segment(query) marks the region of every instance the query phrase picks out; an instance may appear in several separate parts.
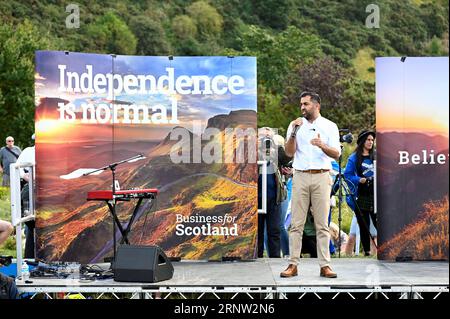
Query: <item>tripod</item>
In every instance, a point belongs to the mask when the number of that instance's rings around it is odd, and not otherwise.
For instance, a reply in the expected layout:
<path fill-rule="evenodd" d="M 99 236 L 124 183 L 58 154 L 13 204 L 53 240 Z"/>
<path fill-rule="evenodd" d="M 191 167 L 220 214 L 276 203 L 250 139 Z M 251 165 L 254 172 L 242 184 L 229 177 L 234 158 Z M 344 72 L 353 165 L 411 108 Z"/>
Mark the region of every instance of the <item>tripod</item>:
<path fill-rule="evenodd" d="M 346 196 L 350 195 L 355 205 L 355 214 L 359 214 L 362 221 L 362 225 L 368 233 L 372 241 L 377 249 L 377 246 L 374 238 L 370 232 L 370 228 L 369 227 L 362 217 L 362 214 L 354 194 L 350 188 L 347 181 L 345 177 L 342 173 L 341 162 L 342 164 L 342 154 L 339 158 L 338 164 L 339 166 L 338 170 L 338 174 L 334 183 L 332 187 L 332 191 L 335 195 L 336 192 L 334 190 L 337 184 L 338 188 L 337 192 L 338 196 L 338 253 L 338 257 L 341 258 L 341 239 L 340 232 L 341 234 L 342 212 L 342 206 L 343 192 L 345 190 Z M 341 145 L 341 155 L 343 146 Z"/>

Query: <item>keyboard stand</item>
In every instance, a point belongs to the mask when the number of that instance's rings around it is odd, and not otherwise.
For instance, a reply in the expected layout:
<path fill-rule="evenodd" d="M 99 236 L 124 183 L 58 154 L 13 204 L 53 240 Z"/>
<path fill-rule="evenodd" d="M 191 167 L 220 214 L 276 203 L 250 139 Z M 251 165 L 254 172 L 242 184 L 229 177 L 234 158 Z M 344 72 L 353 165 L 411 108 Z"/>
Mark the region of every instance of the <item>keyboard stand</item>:
<path fill-rule="evenodd" d="M 116 234 L 116 226 L 122 236 L 120 244 L 124 243 L 128 245 L 130 244 L 128 237 L 128 235 L 134 222 L 140 207 L 144 199 L 150 199 L 151 201 L 150 209 L 152 209 L 154 203 L 153 201 L 156 197 L 158 190 L 154 189 L 140 189 L 136 190 L 119 190 L 114 193 L 111 191 L 94 191 L 88 192 L 87 201 L 102 201 L 106 203 L 113 218 L 113 243 L 114 261 L 115 257 L 117 243 Z M 117 215 L 116 208 L 117 202 L 124 201 L 129 201 L 134 199 L 138 199 L 129 220 L 125 228 L 120 221 Z"/>

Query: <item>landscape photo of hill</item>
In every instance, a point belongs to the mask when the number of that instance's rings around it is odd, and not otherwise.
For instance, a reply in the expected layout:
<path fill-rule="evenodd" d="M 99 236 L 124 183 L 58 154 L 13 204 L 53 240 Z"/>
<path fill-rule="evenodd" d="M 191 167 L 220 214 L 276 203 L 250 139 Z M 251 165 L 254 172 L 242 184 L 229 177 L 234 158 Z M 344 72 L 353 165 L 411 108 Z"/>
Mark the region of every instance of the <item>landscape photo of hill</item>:
<path fill-rule="evenodd" d="M 414 260 L 448 260 L 449 256 L 448 252 L 449 246 L 448 236 L 449 232 L 449 207 L 448 196 L 440 201 L 428 202 L 423 206 L 423 210 L 416 220 L 409 224 L 393 237 L 384 243 L 379 249 L 379 253 L 387 259 L 395 259 L 399 257 L 408 257 Z"/>
<path fill-rule="evenodd" d="M 380 190 L 378 202 L 379 220 L 379 227 L 384 230 L 380 234 L 379 241 L 384 242 L 390 240 L 403 230 L 404 226 L 415 222 L 419 214 L 423 209 L 423 205 L 429 201 L 439 201 L 448 195 L 449 187 L 448 181 L 449 175 L 449 165 L 399 165 L 398 150 L 405 150 L 415 155 L 425 150 L 439 150 L 435 153 L 448 155 L 448 139 L 442 136 L 430 136 L 418 133 L 379 133 L 377 137 L 378 143 L 377 156 L 378 186 Z M 395 200 L 385 200 L 386 196 L 395 196 Z"/>
<path fill-rule="evenodd" d="M 100 174 L 67 179 L 71 172 L 81 169 L 99 168 L 141 154 L 145 157 L 141 160 L 117 166 L 116 177 L 121 189 L 136 189 L 157 188 L 159 193 L 155 201 L 144 200 L 138 212 L 128 237 L 132 244 L 161 246 L 168 256 L 189 259 L 221 260 L 224 256 L 250 260 L 255 257 L 257 217 L 256 110 L 256 100 L 254 60 L 243 58 L 232 61 L 248 83 L 243 94 L 232 97 L 183 95 L 176 96 L 178 107 L 178 124 L 88 123 L 78 120 L 83 115 L 82 102 L 87 101 L 95 106 L 108 102 L 112 109 L 115 104 L 128 105 L 139 102 L 145 108 L 151 109 L 153 99 L 164 105 L 171 105 L 165 93 L 158 95 L 120 95 L 110 101 L 105 96 L 93 94 L 58 97 L 60 93 L 52 89 L 54 74 L 47 74 L 50 68 L 36 71 L 43 76 L 38 81 L 43 85 L 37 86 L 36 120 L 38 129 L 36 133 L 37 183 L 37 257 L 50 261 L 99 262 L 113 254 L 113 221 L 105 201 L 87 201 L 87 192 L 95 190 L 111 190 L 113 177 L 108 169 Z M 193 58 L 191 66 L 188 60 L 182 58 L 171 66 L 182 74 L 195 73 L 199 65 L 212 74 L 228 68 L 229 58 Z M 139 65 L 151 66 L 156 74 L 165 70 L 150 62 L 162 58 L 144 57 L 119 57 L 120 63 L 127 65 L 126 74 L 142 72 Z M 134 201 L 118 202 L 116 214 L 125 228 L 135 205 Z M 77 119 L 71 122 L 63 122 L 59 116 L 59 108 L 69 103 L 75 105 L 74 112 Z M 78 69 L 91 57 L 87 54 L 84 61 L 82 56 L 77 56 Z M 65 58 L 54 52 L 50 52 L 60 64 Z M 185 154 L 182 162 L 175 160 L 180 153 Z M 117 242 L 121 241 L 121 233 L 117 232 Z M 213 155 L 216 160 L 211 161 L 206 158 Z M 217 233 L 206 231 L 213 228 Z M 237 160 L 240 154 L 243 160 Z M 42 60 L 46 59 L 44 51 Z"/>
<path fill-rule="evenodd" d="M 140 188 L 158 188 L 160 192 L 156 206 L 150 211 L 148 204 L 144 204 L 137 217 L 137 221 L 131 233 L 131 242 L 138 244 L 159 244 L 170 256 L 194 259 L 219 259 L 225 255 L 253 258 L 252 248 L 255 242 L 257 185 L 254 181 L 257 173 L 256 164 L 172 164 L 170 158 L 173 141 L 167 138 L 158 144 L 137 142 L 124 145 L 115 143 L 115 158 L 126 158 L 130 153 L 142 151 L 145 144 L 148 148 L 146 160 L 118 167 L 117 176 L 123 189 Z M 61 194 L 54 192 L 46 192 L 38 199 L 42 208 L 39 212 L 39 253 L 45 260 L 71 260 L 92 261 L 111 253 L 112 246 L 111 217 L 104 203 L 86 202 L 86 193 L 91 190 L 110 189 L 111 179 L 108 171 L 97 176 L 88 176 L 81 180 L 55 181 L 50 177 L 40 176 L 40 185 L 52 190 L 51 185 L 58 184 L 64 194 L 65 201 L 61 203 Z M 239 225 L 239 237 L 231 238 L 192 236 L 178 236 L 174 235 L 175 213 L 186 216 L 195 215 L 227 215 L 236 216 L 236 221 Z M 239 116 L 239 123 L 228 122 L 226 127 L 253 125 L 256 120 L 256 111 L 234 111 L 230 118 Z M 119 205 L 119 217 L 125 222 L 129 219 L 133 206 L 129 203 Z M 100 153 L 86 157 L 86 162 L 77 163 L 82 167 L 96 157 L 101 159 L 104 152 L 101 145 L 95 149 Z M 48 153 L 44 144 L 39 150 L 44 153 Z M 80 248 L 87 257 L 80 258 Z M 59 201 L 62 210 L 58 211 L 56 207 Z M 60 144 L 57 151 L 65 153 Z M 39 165 L 46 166 L 46 159 Z M 112 146 L 106 144 L 107 149 Z M 53 207 L 50 211 L 46 207 Z"/>
<path fill-rule="evenodd" d="M 382 58 L 377 61 L 377 195 L 379 258 L 386 259 L 440 260 L 449 258 L 448 243 L 449 238 L 448 229 L 449 156 L 448 95 L 448 58 L 407 58 L 404 63 L 396 58 Z M 424 107 L 430 96 L 435 96 L 432 110 Z"/>

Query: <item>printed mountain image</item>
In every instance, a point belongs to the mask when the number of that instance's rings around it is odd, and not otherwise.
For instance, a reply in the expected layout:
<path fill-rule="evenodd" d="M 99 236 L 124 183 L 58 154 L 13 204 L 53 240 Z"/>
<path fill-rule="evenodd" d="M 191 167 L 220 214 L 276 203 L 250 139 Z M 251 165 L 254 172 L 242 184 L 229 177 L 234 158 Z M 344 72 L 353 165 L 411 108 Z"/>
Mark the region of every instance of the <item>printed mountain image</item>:
<path fill-rule="evenodd" d="M 432 151 L 436 154 L 444 154 L 448 157 L 448 138 L 441 135 L 431 135 L 418 133 L 379 132 L 377 136 L 378 144 L 377 156 L 378 184 L 378 198 L 395 198 L 395 200 L 378 200 L 379 241 L 380 247 L 378 254 L 379 258 L 392 260 L 398 257 L 412 258 L 416 260 L 441 259 L 448 259 L 448 213 L 449 169 L 448 162 L 442 165 L 416 164 L 399 165 L 399 156 L 398 151 L 407 151 L 411 154 L 421 154 L 424 149 L 429 155 Z"/>
<path fill-rule="evenodd" d="M 256 129 L 256 112 L 252 110 L 238 110 L 210 117 L 205 128 L 215 128 L 215 135 L 207 139 L 202 139 L 187 128 L 175 127 L 160 141 L 107 141 L 87 142 L 83 141 L 64 144 L 40 143 L 36 156 L 43 160 L 38 163 L 47 169 L 43 172 L 37 167 L 38 182 L 37 256 L 48 261 L 98 262 L 111 255 L 113 246 L 112 217 L 105 202 L 86 201 L 87 191 L 111 189 L 111 175 L 108 170 L 98 175 L 69 180 L 56 178 L 81 167 L 99 167 L 143 152 L 146 159 L 132 163 L 126 163 L 117 167 L 116 177 L 122 189 L 145 188 L 156 188 L 160 191 L 155 203 L 144 200 L 129 235 L 131 244 L 146 245 L 159 245 L 169 256 L 187 259 L 198 259 L 219 260 L 223 257 L 238 257 L 242 259 L 251 259 L 255 257 L 257 217 L 257 164 L 248 160 L 254 150 L 250 145 L 257 142 L 243 136 L 230 136 L 225 132 L 225 128 Z M 210 226 L 237 227 L 238 236 L 228 235 L 208 235 L 176 234 L 177 216 L 230 216 L 234 221 L 223 224 L 216 223 Z M 207 164 L 203 161 L 193 164 L 196 138 L 203 148 L 211 141 L 221 141 L 220 146 L 222 154 L 237 154 L 239 146 L 244 145 L 243 151 L 244 161 Z M 132 201 L 118 203 L 118 216 L 125 227 L 135 205 Z M 190 163 L 173 163 L 170 155 L 179 152 L 180 147 L 190 152 Z M 189 139 L 183 142 L 171 139 L 170 135 L 175 129 Z M 225 152 L 226 145 L 231 145 L 235 152 Z M 127 128 L 117 127 L 113 134 Z M 184 223 L 189 226 L 201 226 L 195 223 Z M 122 239 L 117 231 L 118 242 Z"/>
<path fill-rule="evenodd" d="M 407 226 L 399 233 L 390 240 L 379 247 L 379 254 L 381 254 L 387 259 L 395 259 L 398 257 L 409 257 L 415 260 L 449 260 L 449 204 L 448 197 L 440 201 L 430 202 L 424 205 L 424 211 L 415 222 Z"/>

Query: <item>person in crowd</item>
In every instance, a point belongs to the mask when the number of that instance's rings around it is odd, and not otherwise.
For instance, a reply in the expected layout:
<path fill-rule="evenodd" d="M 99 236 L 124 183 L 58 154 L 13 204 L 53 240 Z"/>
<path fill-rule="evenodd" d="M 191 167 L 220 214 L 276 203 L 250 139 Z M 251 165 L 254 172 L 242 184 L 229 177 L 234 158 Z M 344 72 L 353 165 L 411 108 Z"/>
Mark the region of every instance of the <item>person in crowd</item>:
<path fill-rule="evenodd" d="M 30 220 L 25 223 L 25 236 L 26 234 L 24 257 L 27 258 L 35 258 L 35 220 Z M 20 176 L 25 182 L 21 190 L 22 209 L 23 211 L 22 215 L 25 215 L 25 211 L 28 211 L 29 203 L 29 188 L 28 183 L 30 182 L 29 178 L 30 174 L 29 169 L 31 168 L 20 168 Z M 35 164 L 35 147 L 34 145 L 24 149 L 17 160 L 17 163 L 28 163 Z M 35 134 L 33 134 L 31 138 L 33 142 L 35 139 Z"/>
<path fill-rule="evenodd" d="M 333 222 L 331 222 L 329 226 L 330 230 L 331 239 L 334 246 L 335 247 L 339 247 L 339 243 L 340 245 L 340 251 L 344 252 L 346 251 L 346 247 L 349 239 L 349 236 L 341 229 L 339 233 L 339 227 Z"/>
<path fill-rule="evenodd" d="M 301 254 L 308 254 L 312 258 L 317 258 L 317 247 L 316 230 L 314 224 L 314 219 L 311 210 L 310 210 L 307 215 L 307 216 L 303 232 L 302 241 L 302 247 Z"/>
<path fill-rule="evenodd" d="M 13 278 L 6 276 L 1 273 L 0 274 L 0 300 L 3 299 L 19 299 L 19 293 L 17 287 Z M 2 311 L 3 313 L 3 309 L 2 307 Z"/>
<path fill-rule="evenodd" d="M 293 167 L 294 168 L 292 198 L 292 211 L 290 231 L 290 255 L 288 268 L 279 274 L 283 277 L 298 276 L 298 265 L 302 248 L 302 238 L 308 211 L 310 206 L 313 215 L 316 232 L 317 248 L 320 270 L 320 276 L 328 278 L 336 278 L 337 274 L 332 269 L 330 263 L 331 261 L 329 247 L 330 234 L 328 224 L 328 219 L 330 207 L 330 198 L 332 183 L 332 178 L 330 174 L 333 159 L 337 160 L 341 154 L 338 125 L 320 115 L 321 105 L 320 95 L 313 92 L 302 92 L 300 96 L 300 107 L 303 117 L 298 118 L 290 123 L 287 133 L 286 152 L 288 156 L 294 156 Z"/>
<path fill-rule="evenodd" d="M 286 165 L 280 165 L 281 169 L 281 173 L 284 179 L 284 183 L 287 191 L 287 195 L 285 200 L 281 203 L 280 207 L 281 211 L 280 222 L 280 228 L 281 250 L 282 254 L 285 258 L 289 256 L 289 236 L 286 226 L 285 228 L 286 217 L 289 205 L 291 199 L 292 183 L 292 172 L 291 161 Z M 274 138 L 276 144 L 282 146 L 284 151 L 285 139 L 280 135 L 275 135 Z"/>
<path fill-rule="evenodd" d="M 363 130 L 358 136 L 356 149 L 349 157 L 344 173 L 345 178 L 352 183 L 357 186 L 354 196 L 348 199 L 350 207 L 354 210 L 360 231 L 361 240 L 365 256 L 371 255 L 371 236 L 369 230 L 371 219 L 376 230 L 377 224 L 376 217 L 374 211 L 374 190 L 373 186 L 374 166 L 374 144 L 376 135 L 375 132 L 368 130 Z M 355 198 L 356 202 L 352 199 Z"/>
<path fill-rule="evenodd" d="M 349 256 L 358 255 L 360 247 L 358 241 L 358 247 L 356 247 L 357 242 L 357 238 L 360 237 L 360 230 L 355 214 L 353 214 L 349 234 L 348 242 L 345 248 L 345 254 Z M 377 251 L 377 231 L 373 224 L 371 220 L 370 227 L 370 233 L 374 239 L 374 242 L 371 242 L 371 255 L 376 255 Z"/>
<path fill-rule="evenodd" d="M 4 243 L 11 234 L 13 232 L 13 228 L 12 224 L 6 221 L 0 219 L 0 246 Z"/>
<path fill-rule="evenodd" d="M 317 251 L 317 246 L 316 231 L 314 223 L 314 219 L 311 210 L 309 210 L 307 216 L 306 221 L 304 227 L 302 241 L 302 249 L 301 254 L 308 254 L 312 258 L 318 258 Z M 331 226 L 330 223 L 330 254 L 334 254 L 336 249 L 335 248 Z"/>
<path fill-rule="evenodd" d="M 15 163 L 21 153 L 21 149 L 14 145 L 14 139 L 11 135 L 6 138 L 6 145 L 0 149 L 0 170 L 3 174 L 2 186 L 10 186 L 10 164 Z"/>
<path fill-rule="evenodd" d="M 264 234 L 266 229 L 267 236 L 268 258 L 280 258 L 280 203 L 286 199 L 286 189 L 284 184 L 284 180 L 280 172 L 280 165 L 287 165 L 290 159 L 286 155 L 282 146 L 275 143 L 274 138 L 274 131 L 266 127 L 260 130 L 259 137 L 259 158 L 267 160 L 267 209 L 266 213 L 258 214 L 258 258 L 262 258 L 264 254 Z M 261 166 L 258 181 L 258 207 L 262 207 L 262 173 Z"/>

